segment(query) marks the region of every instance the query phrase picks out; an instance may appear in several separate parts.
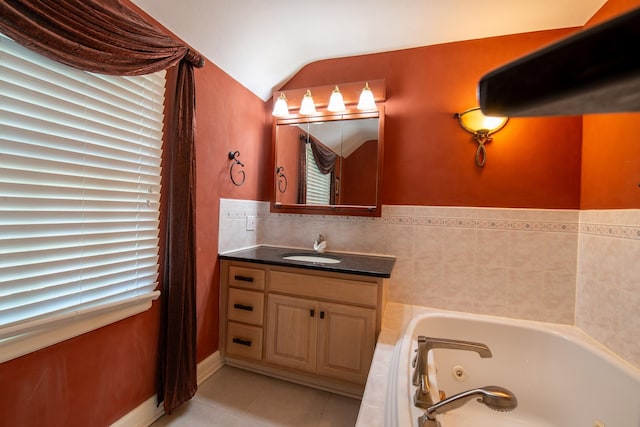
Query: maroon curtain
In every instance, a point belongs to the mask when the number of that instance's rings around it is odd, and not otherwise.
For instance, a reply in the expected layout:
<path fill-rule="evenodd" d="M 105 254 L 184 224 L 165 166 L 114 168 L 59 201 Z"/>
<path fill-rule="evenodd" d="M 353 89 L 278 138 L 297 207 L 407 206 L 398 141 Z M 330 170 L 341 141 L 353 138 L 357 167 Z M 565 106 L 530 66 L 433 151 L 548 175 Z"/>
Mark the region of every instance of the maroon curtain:
<path fill-rule="evenodd" d="M 116 0 L 0 0 L 0 28 L 3 33 L 24 46 L 52 59 L 81 70 L 112 75 L 143 75 L 169 68 L 184 58 L 193 65 L 201 67 L 204 63 L 203 58 L 187 46 L 172 39 Z"/>
<path fill-rule="evenodd" d="M 197 389 L 196 354 L 196 327 L 195 216 L 195 156 L 194 145 L 181 143 L 183 141 L 193 141 L 195 130 L 195 90 L 193 68 L 183 60 L 179 65 L 178 71 L 176 103 L 173 122 L 176 126 L 175 138 L 169 146 L 170 167 L 168 203 L 166 237 L 167 243 L 163 284 L 164 306 L 161 330 L 160 397 L 164 398 L 165 412 L 169 413 L 194 395 Z M 173 228 L 172 224 L 180 224 Z"/>
<path fill-rule="evenodd" d="M 307 173 L 306 164 L 306 154 L 307 134 L 299 134 L 299 140 L 301 146 L 299 150 L 299 166 L 298 183 L 297 204 L 306 204 L 306 183 L 307 179 L 306 177 Z"/>
<path fill-rule="evenodd" d="M 196 52 L 165 34 L 117 0 L 0 0 L 0 31 L 17 42 L 45 56 L 81 70 L 112 75 L 142 75 L 162 70 L 180 63 L 176 93 L 176 106 L 172 126 L 176 134 L 169 138 L 169 187 L 166 228 L 168 237 L 164 264 L 162 308 L 163 314 L 159 374 L 162 379 L 158 391 L 159 401 L 164 401 L 165 412 L 170 413 L 182 403 L 191 398 L 197 389 L 196 370 L 195 254 L 194 227 L 195 219 L 194 144 L 195 89 L 193 67 L 203 67 L 204 59 Z"/>

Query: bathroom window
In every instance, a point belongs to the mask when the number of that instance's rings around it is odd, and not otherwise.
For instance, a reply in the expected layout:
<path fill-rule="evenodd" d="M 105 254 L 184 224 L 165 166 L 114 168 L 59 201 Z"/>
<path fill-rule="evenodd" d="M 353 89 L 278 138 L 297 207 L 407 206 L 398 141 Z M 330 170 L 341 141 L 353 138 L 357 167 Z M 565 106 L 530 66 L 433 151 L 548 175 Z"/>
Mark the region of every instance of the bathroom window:
<path fill-rule="evenodd" d="M 0 362 L 7 360 L 97 328 L 148 309 L 157 297 L 160 183 L 165 72 L 135 77 L 107 76 L 80 71 L 50 60 L 23 47 L 0 34 Z"/>

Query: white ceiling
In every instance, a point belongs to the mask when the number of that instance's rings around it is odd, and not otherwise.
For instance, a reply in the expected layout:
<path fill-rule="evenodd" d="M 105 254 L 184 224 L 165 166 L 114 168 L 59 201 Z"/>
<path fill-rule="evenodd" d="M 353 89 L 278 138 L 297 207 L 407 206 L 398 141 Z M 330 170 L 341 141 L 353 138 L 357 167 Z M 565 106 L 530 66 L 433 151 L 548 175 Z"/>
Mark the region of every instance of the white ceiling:
<path fill-rule="evenodd" d="M 303 66 L 317 60 L 372 53 L 501 35 L 560 28 L 583 26 L 607 0 L 132 0 L 140 7 L 264 101 Z"/>

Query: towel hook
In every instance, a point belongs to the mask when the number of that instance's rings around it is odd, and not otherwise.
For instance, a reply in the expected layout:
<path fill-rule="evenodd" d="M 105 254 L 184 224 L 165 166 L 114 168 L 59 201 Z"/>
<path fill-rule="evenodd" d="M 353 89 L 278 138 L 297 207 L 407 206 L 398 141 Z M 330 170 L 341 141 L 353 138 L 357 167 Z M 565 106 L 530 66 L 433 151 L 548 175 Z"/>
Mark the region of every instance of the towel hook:
<path fill-rule="evenodd" d="M 237 171 L 236 175 L 241 175 L 241 180 L 236 181 L 234 177 L 234 172 L 233 170 L 235 166 L 240 165 L 243 169 L 245 165 L 236 158 L 240 156 L 240 152 L 236 150 L 237 151 L 229 152 L 228 156 L 230 160 L 235 161 L 230 168 L 230 178 L 233 184 L 237 186 L 241 186 L 244 182 L 246 178 L 245 171 L 241 170 Z"/>

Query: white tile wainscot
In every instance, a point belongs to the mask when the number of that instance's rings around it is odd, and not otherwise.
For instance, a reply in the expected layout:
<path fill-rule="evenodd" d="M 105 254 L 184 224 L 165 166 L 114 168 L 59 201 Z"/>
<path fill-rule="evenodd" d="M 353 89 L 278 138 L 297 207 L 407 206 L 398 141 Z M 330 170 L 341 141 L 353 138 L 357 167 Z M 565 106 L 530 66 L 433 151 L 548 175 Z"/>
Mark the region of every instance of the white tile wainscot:
<path fill-rule="evenodd" d="M 330 250 L 395 256 L 397 260 L 390 281 L 389 302 L 427 306 L 435 308 L 575 325 L 636 366 L 640 366 L 640 262 L 640 209 L 578 211 L 574 210 L 512 209 L 461 207 L 383 206 L 382 218 L 341 217 L 277 214 L 269 213 L 269 202 L 220 199 L 220 251 L 224 252 L 262 244 L 309 248 L 318 233 L 327 236 Z M 256 216 L 256 230 L 246 231 L 246 216 Z M 388 331 L 383 331 L 381 352 L 390 340 Z M 375 405 L 375 399 L 367 398 L 366 405 Z"/>
<path fill-rule="evenodd" d="M 323 234 L 328 240 L 328 250 L 394 256 L 397 260 L 392 274 L 388 300 L 408 304 L 415 304 L 443 309 L 568 324 L 574 324 L 579 210 L 510 209 L 492 208 L 402 206 L 384 206 L 381 218 L 286 214 L 269 213 L 269 202 L 220 199 L 220 251 L 225 252 L 257 245 L 285 246 L 310 249 L 317 234 Z M 249 215 L 256 218 L 256 230 L 246 231 L 246 219 Z"/>

